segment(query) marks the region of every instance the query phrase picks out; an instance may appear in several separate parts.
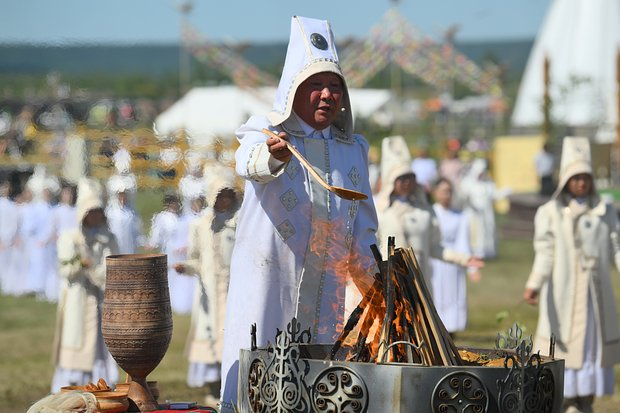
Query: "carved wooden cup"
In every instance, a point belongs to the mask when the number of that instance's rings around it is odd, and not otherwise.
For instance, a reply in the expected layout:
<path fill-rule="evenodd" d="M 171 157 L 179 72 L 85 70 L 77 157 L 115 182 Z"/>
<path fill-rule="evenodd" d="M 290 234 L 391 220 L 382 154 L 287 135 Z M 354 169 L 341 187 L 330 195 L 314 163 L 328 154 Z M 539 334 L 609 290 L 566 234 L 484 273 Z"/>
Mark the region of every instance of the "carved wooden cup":
<path fill-rule="evenodd" d="M 163 254 L 136 254 L 134 255 L 115 255 L 106 257 L 106 284 L 102 320 L 102 331 L 105 342 L 111 354 L 122 369 L 130 375 L 132 380 L 128 392 L 130 411 L 144 412 L 157 410 L 158 406 L 147 385 L 146 378 L 161 361 L 167 350 L 171 339 L 173 326 L 167 276 L 167 256 Z"/>

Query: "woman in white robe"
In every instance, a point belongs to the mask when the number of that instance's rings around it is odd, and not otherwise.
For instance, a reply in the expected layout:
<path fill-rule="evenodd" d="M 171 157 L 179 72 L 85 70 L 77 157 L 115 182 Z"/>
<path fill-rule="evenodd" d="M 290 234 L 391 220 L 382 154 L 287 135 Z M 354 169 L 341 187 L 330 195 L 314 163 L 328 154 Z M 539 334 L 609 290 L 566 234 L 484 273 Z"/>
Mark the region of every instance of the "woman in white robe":
<path fill-rule="evenodd" d="M 77 217 L 74 202 L 74 188 L 66 186 L 61 189 L 59 197 L 59 203 L 53 207 L 52 215 L 53 225 L 53 236 L 54 253 L 57 254 L 56 249 L 56 243 L 61 233 L 78 227 Z M 53 302 L 59 301 L 60 278 L 56 272 L 50 272 L 45 285 L 45 295 L 48 301 Z"/>
<path fill-rule="evenodd" d="M 190 229 L 188 256 L 185 262 L 177 264 L 176 270 L 184 274 L 196 274 L 199 282 L 194 298 L 190 331 L 187 338 L 185 354 L 189 362 L 187 380 L 189 387 L 201 387 L 206 384 L 208 388 L 207 404 L 211 404 L 219 398 L 226 300 L 230 276 L 230 264 L 235 238 L 237 215 L 241 200 L 234 182 L 234 172 L 231 167 L 220 166 L 208 168 L 212 176 L 208 179 L 207 198 L 208 207 L 202 216 L 191 224 Z"/>
<path fill-rule="evenodd" d="M 378 235 L 384 256 L 387 251 L 386 240 L 391 236 L 395 238 L 396 247 L 412 247 L 428 288 L 432 291 L 433 275 L 430 259 L 434 258 L 465 267 L 469 266 L 478 268 L 483 266 L 483 262 L 472 254 L 456 251 L 442 245 L 439 224 L 432 208 L 426 201 L 426 195 L 423 189 L 417 186 L 415 175 L 408 164 L 402 163 L 393 166 L 390 170 L 384 189 L 378 201 L 379 209 L 379 228 Z"/>
<path fill-rule="evenodd" d="M 29 189 L 25 189 L 15 196 L 15 201 L 17 225 L 17 233 L 11 251 L 10 267 L 8 272 L 11 276 L 8 282 L 7 290 L 11 295 L 18 296 L 26 294 L 28 289 L 29 259 L 26 229 L 24 225 L 24 221 L 27 216 L 30 207 L 31 193 Z"/>
<path fill-rule="evenodd" d="M 493 181 L 489 178 L 487 170 L 487 161 L 481 158 L 477 158 L 473 162 L 468 172 L 461 182 L 460 187 L 460 195 L 464 204 L 464 211 L 470 222 L 470 229 L 471 247 L 474 254 L 485 259 L 491 259 L 496 257 L 497 253 L 497 235 L 494 204 L 496 201 L 506 197 L 510 191 L 509 189 L 498 189 Z"/>
<path fill-rule="evenodd" d="M 190 209 L 179 216 L 175 230 L 169 244 L 169 271 L 168 275 L 169 277 L 171 306 L 173 311 L 178 314 L 191 314 L 197 282 L 196 277 L 188 277 L 175 271 L 175 265 L 184 261 L 187 259 L 188 245 L 192 223 L 199 219 L 203 212 L 204 204 L 203 197 L 199 196 L 189 202 Z"/>
<path fill-rule="evenodd" d="M 19 223 L 17 206 L 9 197 L 9 192 L 10 186 L 8 181 L 0 182 L 0 293 L 4 295 L 13 294 L 12 287 L 14 283 L 13 279 L 19 275 L 12 272 L 12 259 L 14 247 L 18 236 L 19 227 Z"/>
<path fill-rule="evenodd" d="M 240 145 L 235 156 L 237 173 L 246 180 L 243 201 L 240 211 L 231 265 L 231 277 L 226 313 L 224 353 L 222 363 L 222 412 L 233 412 L 237 397 L 239 349 L 251 348 L 250 326 L 255 322 L 257 345 L 262 346 L 274 341 L 277 329 L 284 330 L 294 316 L 303 329 L 310 329 L 312 343 L 332 343 L 343 326 L 346 284 L 361 279 L 370 283 L 376 266 L 370 248 L 375 242 L 376 216 L 372 199 L 352 201 L 339 198 L 319 185 L 279 139 L 266 136 L 261 129 L 267 128 L 292 143 L 330 184 L 355 190 L 371 195 L 368 173 L 368 144 L 362 136 L 353 134 L 351 107 L 348 92 L 335 50 L 332 32 L 328 22 L 294 16 L 291 23 L 291 36 L 281 80 L 276 95 L 273 111 L 266 116 L 253 116 L 236 132 Z M 354 269 L 346 263 L 359 264 L 360 269 Z"/>
<path fill-rule="evenodd" d="M 27 292 L 35 294 L 39 298 L 53 302 L 57 301 L 58 288 L 54 283 L 58 282 L 56 270 L 56 239 L 54 231 L 53 208 L 52 199 L 59 189 L 59 184 L 56 178 L 48 175 L 41 168 L 37 168 L 27 184 L 32 192 L 33 197 L 23 221 L 24 231 L 26 235 L 26 241 L 29 262 Z M 50 295 L 46 296 L 46 288 L 47 284 L 55 286 L 50 289 Z"/>
<path fill-rule="evenodd" d="M 460 266 L 440 260 L 431 258 L 432 270 L 432 291 L 434 304 L 447 330 L 451 333 L 465 330 L 467 322 L 467 284 L 466 269 Z M 471 249 L 469 243 L 469 222 L 463 213 L 452 208 L 453 184 L 446 178 L 440 178 L 434 185 L 433 193 L 434 201 L 433 208 L 440 229 L 442 246 L 460 253 L 471 254 Z M 469 274 L 471 279 L 478 280 L 479 274 L 476 269 L 470 269 Z"/>
<path fill-rule="evenodd" d="M 189 294 L 186 290 L 188 282 L 195 282 L 195 281 L 177 273 L 174 268 L 176 263 L 184 261 L 187 251 L 189 217 L 180 215 L 181 207 L 180 201 L 177 195 L 169 194 L 164 197 L 164 202 L 165 210 L 158 213 L 152 218 L 151 232 L 149 242 L 149 248 L 158 250 L 168 255 L 168 281 L 170 293 L 171 307 L 174 313 L 179 314 L 189 314 L 191 311 L 191 305 L 193 297 L 193 288 Z"/>
<path fill-rule="evenodd" d="M 111 231 L 116 237 L 120 254 L 135 254 L 140 246 L 143 244 L 142 222 L 138 214 L 131 203 L 132 196 L 135 192 L 135 188 L 132 181 L 117 179 L 110 179 L 108 182 L 108 191 L 110 198 L 106 210 L 106 215 L 109 227 Z"/>
<path fill-rule="evenodd" d="M 105 205 L 102 196 L 102 187 L 92 179 L 83 178 L 78 185 L 77 214 L 79 228 L 63 232 L 58 240 L 59 273 L 62 280 L 61 295 L 58 305 L 56 332 L 52 352 L 53 362 L 56 367 L 52 382 L 52 392 L 58 392 L 63 385 L 83 385 L 102 378 L 108 383 L 115 383 L 118 379 L 118 368 L 105 345 L 101 330 L 101 309 L 106 276 L 105 257 L 118 253 L 118 247 L 114 236 L 107 227 L 104 212 Z"/>
<path fill-rule="evenodd" d="M 541 206 L 536 212 L 534 241 L 535 259 L 524 293 L 524 299 L 531 304 L 539 304 L 539 316 L 533 351 L 548 352 L 551 334 L 555 336 L 555 357 L 565 359 L 564 392 L 565 412 L 591 412 L 594 397 L 614 393 L 614 365 L 620 363 L 620 328 L 611 276 L 612 264 L 620 271 L 620 230 L 617 211 L 613 205 L 604 203 L 596 193 L 593 183 L 589 139 L 579 137 L 566 137 L 563 141 L 562 155 L 558 188 L 549 201 Z"/>

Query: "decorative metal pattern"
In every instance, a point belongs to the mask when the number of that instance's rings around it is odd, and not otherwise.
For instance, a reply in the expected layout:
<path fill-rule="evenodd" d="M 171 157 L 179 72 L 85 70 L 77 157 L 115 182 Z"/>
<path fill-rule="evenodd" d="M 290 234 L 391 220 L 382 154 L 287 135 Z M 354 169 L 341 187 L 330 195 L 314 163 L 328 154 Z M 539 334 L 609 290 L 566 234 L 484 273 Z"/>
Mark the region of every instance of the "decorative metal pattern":
<path fill-rule="evenodd" d="M 447 375 L 441 379 L 435 388 L 431 400 L 432 412 L 445 413 L 483 413 L 487 411 L 489 398 L 487 389 L 481 380 L 476 376 L 470 373 L 463 371 L 458 371 Z"/>
<path fill-rule="evenodd" d="M 368 391 L 365 383 L 361 377 L 354 371 L 345 367 L 334 367 L 323 370 L 316 378 L 312 388 L 313 412 L 346 413 L 363 413 L 367 411 L 368 407 Z"/>
<path fill-rule="evenodd" d="M 506 336 L 498 334 L 496 340 L 496 347 L 512 351 L 505 354 L 504 367 L 509 370 L 505 380 L 498 380 L 499 393 L 498 398 L 499 408 L 502 413 L 552 413 L 555 389 L 555 382 L 552 371 L 548 368 L 543 366 L 539 353 L 531 354 L 532 346 L 532 337 L 522 339 L 522 329 L 515 323 Z"/>
<path fill-rule="evenodd" d="M 495 345 L 496 349 L 513 350 L 517 351 L 518 348 L 522 347 L 521 354 L 525 362 L 528 358 L 533 346 L 531 335 L 525 339 L 523 339 L 523 331 L 517 323 L 514 323 L 511 328 L 509 328 L 507 336 L 499 333 L 496 335 Z"/>
<path fill-rule="evenodd" d="M 265 371 L 265 365 L 262 359 L 257 358 L 253 360 L 249 370 L 248 379 L 248 396 L 250 405 L 253 412 L 263 412 L 264 406 L 260 398 L 260 385 L 264 377 Z"/>
<path fill-rule="evenodd" d="M 302 331 L 299 323 L 294 317 L 287 327 L 287 333 L 278 330 L 275 343 L 269 346 L 270 359 L 265 367 L 261 360 L 255 359 L 250 368 L 248 380 L 248 393 L 252 410 L 256 413 L 295 412 L 311 412 L 310 390 L 304 380 L 310 369 L 308 361 L 300 359 L 299 343 L 309 343 L 311 337 L 309 330 Z"/>

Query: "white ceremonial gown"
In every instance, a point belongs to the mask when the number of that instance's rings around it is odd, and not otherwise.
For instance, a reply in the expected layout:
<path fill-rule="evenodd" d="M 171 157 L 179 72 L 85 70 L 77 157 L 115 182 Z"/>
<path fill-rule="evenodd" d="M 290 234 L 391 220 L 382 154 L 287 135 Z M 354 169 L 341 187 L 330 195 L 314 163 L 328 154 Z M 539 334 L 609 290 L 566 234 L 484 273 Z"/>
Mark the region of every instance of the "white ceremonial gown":
<path fill-rule="evenodd" d="M 464 331 L 467 321 L 467 280 L 465 268 L 445 261 L 431 258 L 432 270 L 432 293 L 435 306 L 446 328 L 450 332 Z M 443 247 L 465 254 L 470 254 L 468 222 L 466 216 L 460 212 L 445 208 L 437 203 L 433 207 L 438 222 L 441 234 L 441 243 Z"/>
<path fill-rule="evenodd" d="M 313 343 L 333 343 L 343 324 L 347 270 L 339 267 L 350 260 L 359 264 L 371 275 L 375 264 L 369 246 L 376 243 L 377 218 L 372 200 L 358 201 L 344 200 L 327 191 L 313 179 L 295 157 L 274 174 L 270 173 L 268 163 L 269 155 L 261 128 L 273 128 L 265 117 L 253 117 L 236 132 L 241 145 L 236 154 L 237 173 L 246 178 L 245 193 L 240 212 L 231 266 L 231 276 L 226 313 L 224 350 L 222 363 L 223 401 L 228 402 L 236 400 L 238 351 L 250 347 L 250 325 L 257 324 L 257 346 L 263 346 L 275 340 L 277 329 L 284 330 L 293 317 L 297 317 L 303 329 L 310 328 Z M 348 138 L 333 128 L 324 131 L 327 136 L 309 137 L 294 117 L 285 125 L 291 142 L 331 184 L 371 194 L 367 166 L 368 143 L 359 134 Z"/>
<path fill-rule="evenodd" d="M 182 263 L 187 259 L 187 255 L 189 239 L 189 229 L 191 222 L 201 215 L 190 213 L 181 214 L 178 219 L 177 224 L 170 240 L 167 251 L 168 255 L 168 264 L 169 268 L 168 272 L 171 306 L 174 313 L 181 314 L 191 314 L 193 303 L 194 293 L 197 283 L 196 277 L 190 277 L 186 275 L 180 274 L 173 268 L 176 263 Z"/>
<path fill-rule="evenodd" d="M 188 228 L 189 224 L 186 218 L 169 211 L 163 211 L 154 216 L 151 231 L 150 245 L 157 248 L 163 253 L 167 254 L 168 274 L 168 280 L 172 310 L 176 313 L 185 314 L 189 314 L 191 311 L 193 296 L 194 286 L 196 282 L 193 278 L 178 274 L 173 268 L 174 264 L 184 261 L 186 257 L 189 232 Z M 187 283 L 191 283 L 190 289 L 189 293 L 183 290 L 188 287 Z"/>
<path fill-rule="evenodd" d="M 12 271 L 13 264 L 12 264 L 14 252 L 14 245 L 18 235 L 19 225 L 17 205 L 6 197 L 0 197 L 0 293 L 7 295 L 13 293 L 12 288 L 14 284 L 14 280 L 18 275 Z"/>
<path fill-rule="evenodd" d="M 141 220 L 134 209 L 127 207 L 122 207 L 117 203 L 109 203 L 105 211 L 110 231 L 116 236 L 120 254 L 132 254 L 136 253 L 142 238 L 142 227 Z"/>
<path fill-rule="evenodd" d="M 26 236 L 26 244 L 28 255 L 29 265 L 27 291 L 35 293 L 42 298 L 45 297 L 45 289 L 49 277 L 57 278 L 56 273 L 56 267 L 57 263 L 53 222 L 53 207 L 49 203 L 42 201 L 32 201 L 23 220 L 24 229 Z"/>
<path fill-rule="evenodd" d="M 52 239 L 54 239 L 50 247 L 53 251 L 54 258 L 57 258 L 57 254 L 56 241 L 61 233 L 68 230 L 78 228 L 77 221 L 76 208 L 73 206 L 65 204 L 59 204 L 54 206 L 52 212 Z M 58 275 L 57 264 L 52 267 L 50 267 L 47 275 L 44 292 L 46 300 L 52 302 L 57 302 L 59 298 L 61 281 Z"/>

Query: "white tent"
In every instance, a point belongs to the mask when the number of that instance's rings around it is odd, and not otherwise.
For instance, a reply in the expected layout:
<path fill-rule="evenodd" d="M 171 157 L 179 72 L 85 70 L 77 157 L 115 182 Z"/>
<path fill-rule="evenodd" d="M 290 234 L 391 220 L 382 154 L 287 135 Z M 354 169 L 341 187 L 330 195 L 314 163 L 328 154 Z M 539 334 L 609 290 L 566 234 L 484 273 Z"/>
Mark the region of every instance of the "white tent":
<path fill-rule="evenodd" d="M 613 138 L 613 131 L 618 121 L 617 114 L 616 56 L 620 45 L 620 0 L 554 0 L 545 19 L 543 26 L 536 39 L 521 82 L 512 118 L 512 124 L 517 127 L 542 125 L 543 119 L 542 105 L 544 90 L 544 60 L 547 55 L 550 62 L 550 82 L 549 91 L 552 102 L 551 111 L 552 121 L 575 127 L 593 127 L 598 130 L 597 137 L 608 141 Z"/>
<path fill-rule="evenodd" d="M 248 119 L 250 115 L 265 115 L 271 110 L 276 88 L 268 87 L 253 89 L 243 89 L 236 86 L 220 86 L 218 87 L 200 87 L 192 89 L 184 96 L 156 118 L 154 126 L 157 135 L 161 137 L 173 135 L 180 131 L 184 130 L 194 143 L 200 145 L 208 145 L 217 139 L 227 142 L 233 140 L 235 130 Z M 367 117 L 375 113 L 391 99 L 390 90 L 362 89 L 349 89 L 354 116 Z"/>

